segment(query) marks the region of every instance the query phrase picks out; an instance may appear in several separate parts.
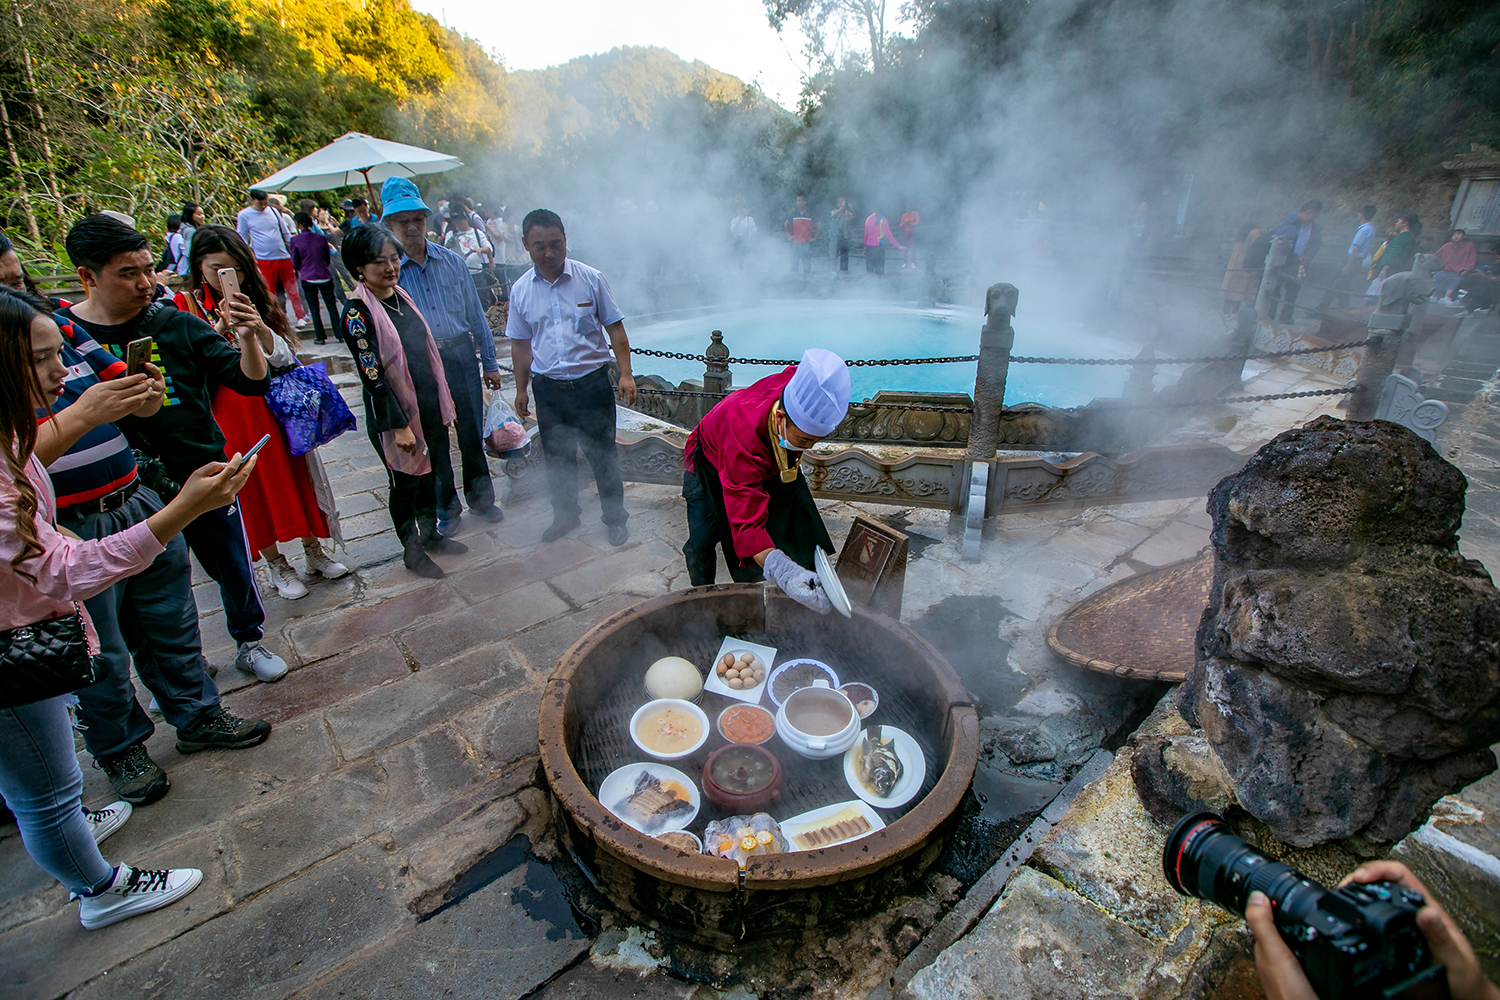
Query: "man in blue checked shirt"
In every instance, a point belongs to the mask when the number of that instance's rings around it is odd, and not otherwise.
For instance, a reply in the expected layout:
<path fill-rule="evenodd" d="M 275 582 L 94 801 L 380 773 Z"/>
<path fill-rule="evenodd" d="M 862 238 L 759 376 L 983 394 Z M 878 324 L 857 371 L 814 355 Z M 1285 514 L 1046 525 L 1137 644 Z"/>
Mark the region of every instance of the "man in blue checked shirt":
<path fill-rule="evenodd" d="M 460 256 L 425 238 L 430 210 L 411 181 L 404 178 L 388 178 L 382 186 L 383 221 L 400 240 L 403 254 L 399 284 L 413 299 L 427 323 L 442 358 L 446 380 L 453 399 L 465 495 L 470 511 L 492 524 L 505 518 L 496 503 L 493 483 L 483 447 L 482 430 L 484 403 L 479 372 L 474 362 L 477 345 L 485 385 L 498 392 L 502 385 L 492 334 L 466 264 Z M 427 442 L 437 481 L 438 531 L 450 535 L 459 523 L 461 512 L 450 455 L 448 438 Z"/>

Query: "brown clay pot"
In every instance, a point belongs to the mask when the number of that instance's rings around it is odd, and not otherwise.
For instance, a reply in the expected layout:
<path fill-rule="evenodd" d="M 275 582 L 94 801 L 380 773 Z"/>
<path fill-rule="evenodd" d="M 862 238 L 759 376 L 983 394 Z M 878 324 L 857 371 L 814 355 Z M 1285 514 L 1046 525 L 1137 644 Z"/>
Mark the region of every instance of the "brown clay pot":
<path fill-rule="evenodd" d="M 710 754 L 705 764 L 701 784 L 704 795 L 719 808 L 731 814 L 749 814 L 766 810 L 781 798 L 784 780 L 781 764 L 775 755 L 756 744 L 730 744 Z M 748 791 L 745 786 L 755 771 L 769 767 L 771 779 Z"/>

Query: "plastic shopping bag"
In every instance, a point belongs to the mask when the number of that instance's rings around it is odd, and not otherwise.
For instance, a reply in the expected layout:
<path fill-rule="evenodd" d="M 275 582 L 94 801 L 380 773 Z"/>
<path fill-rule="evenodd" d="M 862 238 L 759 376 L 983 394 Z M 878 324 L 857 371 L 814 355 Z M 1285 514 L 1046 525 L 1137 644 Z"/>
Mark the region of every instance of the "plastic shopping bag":
<path fill-rule="evenodd" d="M 1371 297 L 1378 297 L 1381 293 L 1383 287 L 1384 279 L 1375 279 L 1370 284 L 1365 294 Z"/>
<path fill-rule="evenodd" d="M 505 401 L 499 393 L 494 393 L 488 406 L 482 430 L 486 445 L 496 456 L 501 456 L 520 447 L 526 443 L 527 435 L 524 427 L 513 410 Z"/>
<path fill-rule="evenodd" d="M 356 419 L 327 375 L 323 362 L 310 365 L 302 365 L 273 378 L 265 399 L 273 414 L 284 429 L 291 455 L 298 456 L 331 441 L 345 431 L 355 429 Z"/>

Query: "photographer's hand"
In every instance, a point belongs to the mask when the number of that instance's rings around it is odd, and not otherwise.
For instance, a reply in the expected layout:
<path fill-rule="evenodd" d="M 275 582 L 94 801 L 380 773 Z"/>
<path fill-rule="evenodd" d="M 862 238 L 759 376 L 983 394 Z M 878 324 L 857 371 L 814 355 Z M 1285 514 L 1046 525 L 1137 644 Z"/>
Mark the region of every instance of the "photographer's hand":
<path fill-rule="evenodd" d="M 1255 958 L 1258 974 L 1268 1000 L 1319 1000 L 1297 959 L 1276 928 L 1272 907 L 1266 894 L 1257 891 L 1250 894 L 1244 918 L 1256 937 Z"/>
<path fill-rule="evenodd" d="M 1401 863 L 1389 861 L 1377 861 L 1364 864 L 1344 879 L 1341 886 L 1350 882 L 1367 883 L 1382 881 L 1396 882 L 1423 895 L 1426 905 L 1418 912 L 1417 925 L 1427 939 L 1435 960 L 1445 966 L 1452 1000 L 1500 1000 L 1500 989 L 1483 974 L 1472 947 L 1450 916 L 1436 902 L 1431 892 Z"/>

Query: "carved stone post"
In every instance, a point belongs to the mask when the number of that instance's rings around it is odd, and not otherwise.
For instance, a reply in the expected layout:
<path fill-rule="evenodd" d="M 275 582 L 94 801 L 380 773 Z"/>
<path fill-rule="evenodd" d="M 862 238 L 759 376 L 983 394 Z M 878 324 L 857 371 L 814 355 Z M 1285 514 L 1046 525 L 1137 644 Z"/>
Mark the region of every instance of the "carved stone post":
<path fill-rule="evenodd" d="M 730 351 L 723 343 L 723 332 L 715 329 L 711 334 L 711 342 L 704 352 L 706 360 L 703 382 L 705 392 L 727 393 L 732 385 L 732 375 L 726 361 L 730 356 Z"/>
<path fill-rule="evenodd" d="M 1133 402 L 1142 402 L 1150 399 L 1154 391 L 1154 378 L 1155 366 L 1142 364 L 1132 366 L 1122 391 L 1122 399 Z M 1142 347 L 1137 360 L 1154 359 L 1154 349 L 1150 343 Z"/>
<path fill-rule="evenodd" d="M 986 294 L 986 325 L 982 328 L 974 394 L 974 412 L 970 428 L 968 458 L 987 462 L 993 459 L 999 443 L 1004 393 L 1014 336 L 1011 320 L 1018 302 L 1018 289 L 1008 282 L 991 285 Z"/>
<path fill-rule="evenodd" d="M 1276 269 L 1285 264 L 1290 254 L 1292 243 L 1290 237 L 1281 236 L 1272 238 L 1269 252 L 1267 256 L 1255 308 L 1259 321 L 1269 323 L 1274 320 L 1271 310 L 1273 279 Z"/>
<path fill-rule="evenodd" d="M 1362 386 L 1364 390 L 1353 393 L 1347 411 L 1349 419 L 1366 420 L 1374 418 L 1402 348 L 1402 342 L 1411 327 L 1411 307 L 1426 301 L 1432 290 L 1432 276 L 1442 264 L 1434 255 L 1418 254 L 1414 259 L 1412 270 L 1388 276 L 1383 282 L 1378 306 L 1369 318 L 1368 327 L 1371 341 L 1353 381 L 1353 385 Z"/>

